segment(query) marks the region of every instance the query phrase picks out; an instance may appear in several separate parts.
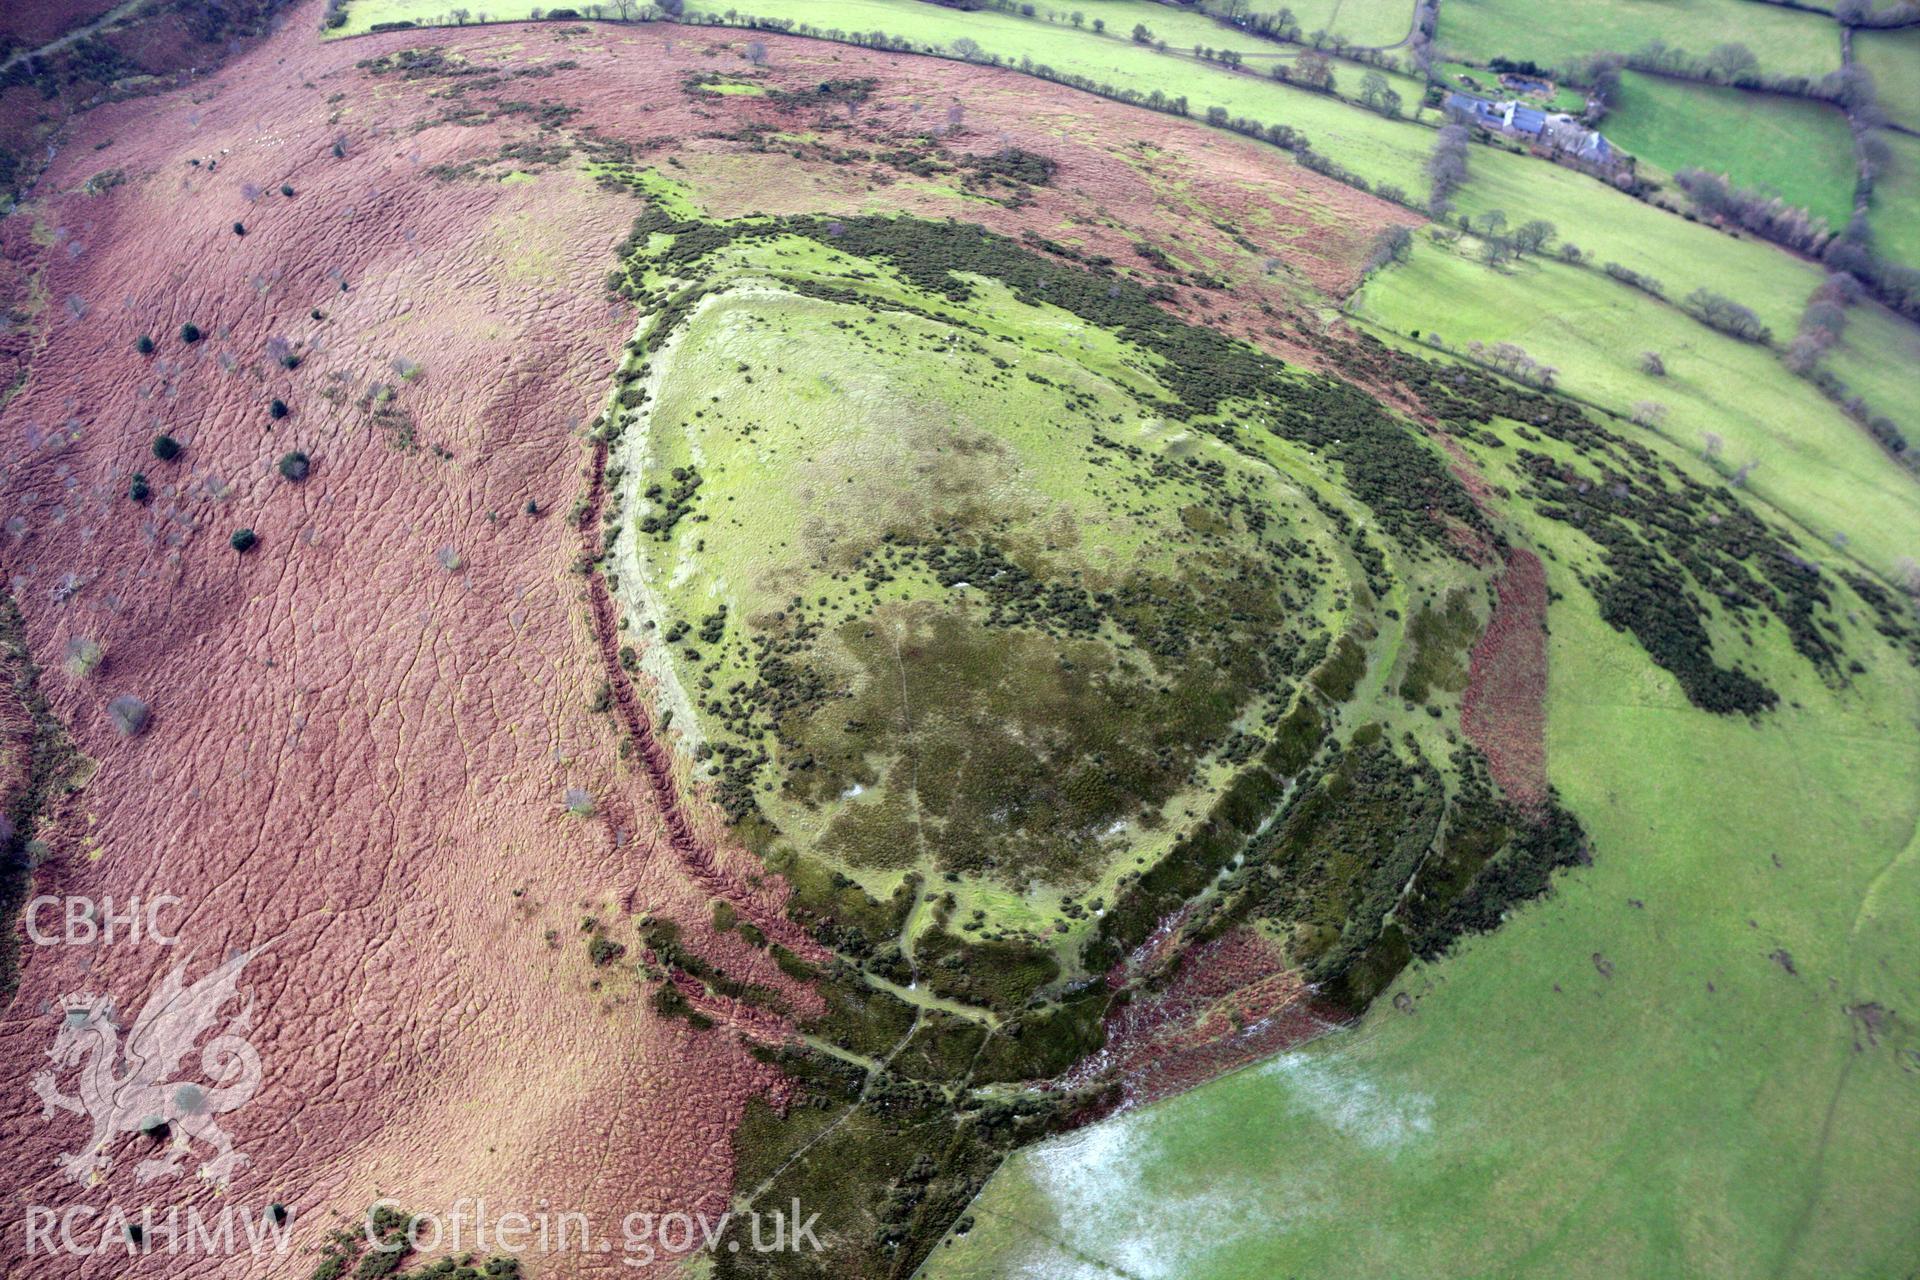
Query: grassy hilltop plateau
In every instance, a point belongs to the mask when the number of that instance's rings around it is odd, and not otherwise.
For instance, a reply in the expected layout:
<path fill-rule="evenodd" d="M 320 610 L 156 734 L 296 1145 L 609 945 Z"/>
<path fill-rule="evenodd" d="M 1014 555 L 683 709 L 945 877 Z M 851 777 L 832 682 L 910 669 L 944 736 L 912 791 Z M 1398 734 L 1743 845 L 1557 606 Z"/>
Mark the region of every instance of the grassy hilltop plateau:
<path fill-rule="evenodd" d="M 1913 1279 L 1920 1262 L 1920 448 L 1920 9 L 1910 0 L 1595 0 L 1550 12 L 1511 0 L 746 0 L 452 8 L 440 0 L 29 1 L 0 15 L 0 578 L 0 886 L 9 1211 L 0 1274 L 140 1277 L 613 1276 L 1111 1280 L 1527 1276 Z M 280 1250 L 163 1248 L 140 1209 L 264 1212 Z M 578 1217 L 591 1242 L 448 1237 L 456 1208 Z M 114 939 L 113 924 L 162 899 L 172 938 Z M 813 1221 L 806 1247 L 761 1248 L 773 1211 Z M 88 1251 L 36 1227 L 84 1205 Z"/>

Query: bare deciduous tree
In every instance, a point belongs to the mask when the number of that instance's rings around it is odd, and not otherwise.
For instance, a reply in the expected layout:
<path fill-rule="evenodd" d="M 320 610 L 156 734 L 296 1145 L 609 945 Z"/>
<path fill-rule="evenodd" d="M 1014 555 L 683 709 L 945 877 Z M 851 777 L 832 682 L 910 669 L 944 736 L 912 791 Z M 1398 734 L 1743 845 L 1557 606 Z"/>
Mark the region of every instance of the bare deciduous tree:
<path fill-rule="evenodd" d="M 1467 150 L 1471 135 L 1465 125 L 1453 123 L 1439 129 L 1434 149 L 1426 163 L 1426 173 L 1431 183 L 1430 205 L 1435 215 L 1440 216 L 1448 205 L 1450 195 L 1468 177 Z"/>

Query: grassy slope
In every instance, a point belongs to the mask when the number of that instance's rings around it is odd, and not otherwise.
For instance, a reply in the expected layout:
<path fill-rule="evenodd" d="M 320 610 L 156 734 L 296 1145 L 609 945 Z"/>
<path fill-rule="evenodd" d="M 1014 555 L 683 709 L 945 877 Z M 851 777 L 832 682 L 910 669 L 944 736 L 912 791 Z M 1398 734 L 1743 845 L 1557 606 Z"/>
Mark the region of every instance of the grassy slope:
<path fill-rule="evenodd" d="M 1857 30 L 1854 35 L 1855 60 L 1874 76 L 1879 101 L 1891 119 L 1910 128 L 1920 129 L 1920 26 L 1885 31 Z"/>
<path fill-rule="evenodd" d="M 1389 47 L 1405 39 L 1411 28 L 1413 5 L 1404 0 L 1298 0 L 1285 6 L 1292 11 L 1303 32 L 1309 35 L 1318 30 L 1345 36 L 1353 44 L 1368 47 Z M 1282 7 L 1278 0 L 1263 0 L 1251 6 L 1257 13 L 1275 13 Z"/>
<path fill-rule="evenodd" d="M 1147 26 L 1157 40 L 1165 40 L 1172 50 L 1190 50 L 1194 44 L 1241 51 L 1250 65 L 1264 73 L 1275 56 L 1291 57 L 1299 48 L 1241 31 L 1198 10 L 1174 8 L 1151 0 L 1092 0 L 1082 8 L 1088 20 L 1087 26 L 1076 33 L 1067 18 L 1073 6 L 1069 6 L 1056 24 L 1045 23 L 1048 6 L 1041 6 L 1039 24 L 1058 26 L 1062 34 L 1092 36 L 1091 19 L 1104 18 L 1108 38 L 1128 39 L 1136 22 Z M 1041 56 L 1038 46 L 1033 52 L 1037 60 Z M 831 12 L 831 4 L 820 7 Z"/>
<path fill-rule="evenodd" d="M 1149 0 L 1102 0 L 1086 10 L 1090 21 L 1095 16 L 1106 19 L 1108 36 L 1126 40 L 1136 22 L 1146 25 L 1157 39 L 1166 40 L 1172 52 L 1190 52 L 1195 44 L 1242 52 L 1249 72 L 1269 77 L 1275 62 L 1295 63 L 1304 48 L 1243 33 L 1198 11 L 1176 8 Z M 1411 116 L 1421 104 L 1425 83 L 1411 75 L 1375 68 L 1348 59 L 1334 59 L 1336 90 L 1349 98 L 1359 94 L 1361 78 L 1371 70 L 1384 74 L 1405 102 L 1404 111 Z M 1036 45 L 1031 55 L 1038 61 L 1059 53 L 1058 40 Z M 1405 34 L 1411 19 L 1410 9 L 1400 17 L 1401 32 L 1378 42 L 1387 45 Z M 1059 34 L 1086 39 L 1092 35 L 1090 27 L 1078 32 L 1067 25 L 1058 27 Z M 1211 81 L 1201 81 L 1181 92 L 1202 93 Z M 1310 33 L 1315 29 L 1301 19 L 1303 31 Z"/>
<path fill-rule="evenodd" d="M 1862 396 L 1875 413 L 1889 417 L 1901 427 L 1913 448 L 1920 448 L 1920 328 L 1869 301 L 1849 309 L 1846 330 L 1840 343 L 1825 357 L 1825 364 L 1846 383 L 1852 393 Z"/>
<path fill-rule="evenodd" d="M 1496 56 L 1533 61 L 1543 66 L 1564 65 L 1596 51 L 1632 52 L 1657 37 L 1670 46 L 1703 56 L 1720 43 L 1738 41 L 1753 50 L 1764 73 L 1815 76 L 1837 69 L 1840 61 L 1838 27 L 1821 15 L 1742 0 L 1612 0 L 1605 4 L 1555 5 L 1549 18 L 1527 0 L 1451 0 L 1442 6 L 1436 42 L 1446 56 L 1484 62 Z"/>
<path fill-rule="evenodd" d="M 1555 224 L 1562 240 L 1576 243 L 1598 263 L 1619 262 L 1663 282 L 1669 298 L 1680 299 L 1699 286 L 1727 294 L 1755 310 L 1777 335 L 1791 335 L 1807 297 L 1824 279 L 1819 267 L 1758 240 L 1736 238 L 1610 190 L 1573 171 L 1484 146 L 1471 152 L 1469 182 L 1454 198 L 1459 211 L 1474 214 L 1503 209 L 1512 227 L 1529 218 L 1543 218 Z"/>
<path fill-rule="evenodd" d="M 1670 172 L 1689 166 L 1727 173 L 1738 186 L 1771 192 L 1824 218 L 1835 228 L 1843 226 L 1851 213 L 1855 178 L 1853 144 L 1844 116 L 1837 108 L 1807 99 L 1713 87 L 1631 72 L 1623 73 L 1619 106 L 1606 118 L 1605 131 L 1616 144 Z"/>
<path fill-rule="evenodd" d="M 1920 484 L 1809 384 L 1789 376 L 1770 351 L 1707 330 L 1676 309 L 1590 271 L 1533 260 L 1499 272 L 1421 239 L 1408 263 L 1377 274 L 1353 300 L 1356 315 L 1402 334 L 1438 332 L 1455 351 L 1474 341 L 1519 343 L 1534 357 L 1559 368 L 1565 391 L 1625 415 L 1640 400 L 1658 401 L 1670 406 L 1663 432 L 1685 449 L 1698 449 L 1707 431 L 1723 435 L 1728 465 L 1757 461 L 1751 489 L 1820 537 L 1841 530 L 1864 561 L 1885 575 L 1902 556 L 1920 556 Z M 1641 352 L 1660 352 L 1670 372 L 1662 379 L 1640 372 Z"/>
<path fill-rule="evenodd" d="M 1556 894 L 1440 964 L 1411 970 L 1398 985 L 1419 1001 L 1411 1017 L 1382 1000 L 1361 1027 L 1078 1138 L 1018 1155 L 981 1197 L 971 1235 L 934 1255 L 930 1280 L 1110 1275 L 1085 1259 L 1105 1259 L 1138 1276 L 1198 1280 L 1287 1275 L 1699 1277 L 1902 1275 L 1920 1241 L 1920 1190 L 1904 1167 L 1920 1129 L 1913 1032 L 1860 1050 L 1845 1005 L 1868 1000 L 1910 1009 L 1920 994 L 1910 965 L 1916 927 L 1901 903 L 1920 891 L 1919 675 L 1886 655 L 1854 690 L 1834 694 L 1770 648 L 1770 665 L 1800 704 L 1758 726 L 1695 712 L 1627 640 L 1603 625 L 1563 560 L 1548 563 L 1560 600 L 1551 617 L 1550 762 L 1556 785 L 1594 837 L 1596 864 L 1560 878 Z M 1563 528 L 1543 535 L 1571 553 Z M 1798 975 L 1768 957 L 1788 952 Z"/>
<path fill-rule="evenodd" d="M 1869 219 L 1879 252 L 1893 260 L 1908 266 L 1920 268 L 1920 204 L 1920 138 L 1886 131 L 1881 132 L 1891 151 L 1891 157 L 1876 182 Z"/>

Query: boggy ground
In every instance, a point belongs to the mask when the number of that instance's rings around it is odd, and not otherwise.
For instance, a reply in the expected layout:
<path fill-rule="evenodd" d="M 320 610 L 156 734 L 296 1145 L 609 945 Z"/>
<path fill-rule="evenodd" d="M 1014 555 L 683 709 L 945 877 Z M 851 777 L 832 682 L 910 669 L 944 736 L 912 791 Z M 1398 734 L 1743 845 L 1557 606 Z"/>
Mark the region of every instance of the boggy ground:
<path fill-rule="evenodd" d="M 312 6 L 198 89 L 99 108 L 78 120 L 24 212 L 6 221 L 11 306 L 0 558 L 52 711 L 89 763 L 43 820 L 35 892 L 115 902 L 175 895 L 177 944 L 31 947 L 0 1037 L 10 1079 L 45 1068 L 63 994 L 102 992 L 129 1018 L 175 965 L 195 979 L 240 950 L 263 1079 L 256 1097 L 221 1120 L 248 1159 L 225 1192 L 196 1180 L 136 1185 L 145 1137 L 116 1133 L 97 1182 L 77 1185 L 54 1161 L 87 1141 L 80 1116 L 46 1118 L 25 1088 L 0 1103 L 14 1221 L 34 1205 L 287 1204 L 301 1247 L 382 1192 L 423 1210 L 485 1195 L 498 1211 L 564 1205 L 607 1227 L 629 1211 L 720 1210 L 733 1182 L 733 1133 L 749 1097 L 784 1098 L 780 1075 L 747 1054 L 742 1039 L 655 1015 L 587 943 L 633 912 L 674 924 L 738 976 L 807 1001 L 765 953 L 712 926 L 715 893 L 739 916 L 777 930 L 783 890 L 724 842 L 711 812 L 662 804 L 662 772 L 595 711 L 609 673 L 585 587 L 571 572 L 581 535 L 562 514 L 586 486 L 578 429 L 599 406 L 632 315 L 600 289 L 634 205 L 541 149 L 583 139 L 686 139 L 687 161 L 723 170 L 736 143 L 702 138 L 773 110 L 766 103 L 696 99 L 680 86 L 688 71 L 740 65 L 732 50 L 671 31 L 534 28 L 434 33 L 432 43 L 511 78 L 453 101 L 446 78 L 379 74 L 354 64 L 426 42 L 401 35 L 320 46 Z M 828 72 L 882 81 L 858 128 L 964 103 L 965 136 L 1046 151 L 1063 176 L 1020 208 L 907 184 L 811 150 L 783 169 L 792 186 L 741 188 L 743 207 L 830 207 L 850 199 L 971 217 L 1003 231 L 1071 235 L 1113 257 L 1178 219 L 1166 250 L 1248 286 L 1228 297 L 1166 274 L 1176 306 L 1257 335 L 1290 300 L 1350 284 L 1371 231 L 1404 215 L 1291 166 L 1277 153 L 983 70 L 770 40 L 774 79 L 803 85 Z M 123 1275 L 232 1276 L 300 1270 L 296 1263 L 164 1256 L 115 1264 Z M 22 1256 L 25 1236 L 9 1221 L 4 1269 L 42 1277 L 83 1273 L 82 1258 Z M 142 699 L 151 722 L 123 737 L 105 708 L 119 694 Z M 104 656 L 84 675 L 57 668 L 72 639 L 98 643 Z M 544 1270 L 625 1273 L 614 1258 L 586 1254 Z M 1192 213 L 1263 230 L 1251 249 Z M 487 163 L 533 182 L 452 175 Z M 276 464 L 295 450 L 311 461 L 298 482 Z M 173 462 L 150 451 L 161 432 L 185 446 Z M 228 542 L 243 527 L 259 538 L 244 555 Z"/>

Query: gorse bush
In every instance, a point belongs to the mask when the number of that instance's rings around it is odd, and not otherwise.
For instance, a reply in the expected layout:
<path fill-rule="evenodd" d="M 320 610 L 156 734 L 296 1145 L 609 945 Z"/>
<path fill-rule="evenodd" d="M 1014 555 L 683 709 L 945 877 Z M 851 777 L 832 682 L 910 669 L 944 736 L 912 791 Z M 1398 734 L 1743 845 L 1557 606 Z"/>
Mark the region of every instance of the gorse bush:
<path fill-rule="evenodd" d="M 230 545 L 235 552 L 244 554 L 250 550 L 257 544 L 258 538 L 254 531 L 249 528 L 242 528 L 235 531 L 230 538 Z"/>
<path fill-rule="evenodd" d="M 75 679 L 82 679 L 90 675 L 98 668 L 104 657 L 104 650 L 96 641 L 76 635 L 68 640 L 65 649 L 64 667 L 68 674 Z"/>
<path fill-rule="evenodd" d="M 282 456 L 278 463 L 279 473 L 287 480 L 298 483 L 307 478 L 310 470 L 310 460 L 303 451 L 291 451 Z"/>
<path fill-rule="evenodd" d="M 155 437 L 152 443 L 152 452 L 155 457 L 163 461 L 171 461 L 179 456 L 183 448 L 180 443 L 168 434 L 162 434 Z"/>

